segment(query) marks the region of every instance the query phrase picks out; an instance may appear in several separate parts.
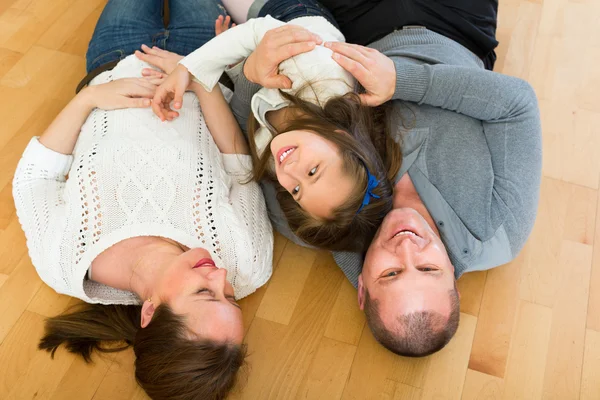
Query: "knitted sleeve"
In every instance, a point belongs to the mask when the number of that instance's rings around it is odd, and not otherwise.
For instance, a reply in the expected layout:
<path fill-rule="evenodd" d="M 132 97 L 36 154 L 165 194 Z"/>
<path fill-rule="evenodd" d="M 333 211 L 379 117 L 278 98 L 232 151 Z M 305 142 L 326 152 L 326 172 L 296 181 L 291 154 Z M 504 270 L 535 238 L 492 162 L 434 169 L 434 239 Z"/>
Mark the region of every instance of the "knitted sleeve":
<path fill-rule="evenodd" d="M 234 286 L 236 290 L 236 298 L 240 299 L 250 294 L 257 288 L 266 283 L 272 274 L 273 238 L 272 228 L 268 216 L 263 195 L 259 185 L 253 181 L 247 182 L 251 166 L 251 157 L 247 155 L 233 154 L 224 154 L 223 159 L 225 171 L 231 178 L 230 203 L 233 208 L 238 229 L 238 235 L 241 239 L 236 245 L 241 252 L 239 253 L 240 259 L 252 266 L 253 275 L 257 281 Z"/>
<path fill-rule="evenodd" d="M 60 154 L 43 146 L 36 137 L 30 141 L 17 167 L 13 181 L 13 193 L 17 214 L 26 238 L 30 257 L 41 279 L 58 292 L 64 293 L 65 286 L 61 276 L 59 257 L 61 234 L 61 228 L 65 222 L 65 203 L 63 195 L 67 175 L 73 159 L 71 155 Z"/>

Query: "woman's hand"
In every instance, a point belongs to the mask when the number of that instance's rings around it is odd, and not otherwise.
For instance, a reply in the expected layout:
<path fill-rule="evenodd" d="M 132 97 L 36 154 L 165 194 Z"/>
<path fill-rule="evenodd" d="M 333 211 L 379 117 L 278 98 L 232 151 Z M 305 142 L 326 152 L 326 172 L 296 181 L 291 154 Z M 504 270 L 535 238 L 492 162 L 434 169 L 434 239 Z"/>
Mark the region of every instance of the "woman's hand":
<path fill-rule="evenodd" d="M 94 107 L 106 110 L 111 110 L 127 108 L 142 108 L 151 106 L 151 98 L 153 97 L 158 86 L 164 79 L 153 75 L 152 77 L 136 78 L 126 78 L 117 80 L 103 84 L 90 86 L 85 89 L 80 93 L 84 100 L 90 107 Z"/>
<path fill-rule="evenodd" d="M 291 80 L 286 76 L 279 74 L 279 64 L 284 61 L 296 55 L 308 52 L 314 49 L 316 45 L 322 43 L 321 37 L 299 26 L 291 25 L 285 25 L 278 28 L 268 31 L 254 51 L 246 60 L 244 67 L 244 74 L 248 80 L 267 88 L 291 88 L 292 84 Z"/>
<path fill-rule="evenodd" d="M 141 46 L 142 51 L 136 50 L 135 54 L 137 58 L 159 68 L 168 75 L 177 67 L 179 61 L 185 57 L 159 48 L 155 46 L 151 48 L 145 45 Z M 150 70 L 146 68 L 142 70 L 142 74 L 145 75 L 144 71 Z"/>
<path fill-rule="evenodd" d="M 382 104 L 391 99 L 395 91 L 396 81 L 396 71 L 394 63 L 392 60 L 377 50 L 358 45 L 339 42 L 328 42 L 324 44 L 334 52 L 332 56 L 337 63 L 354 76 L 357 80 L 364 88 L 366 93 L 360 94 L 361 101 L 366 105 L 373 106 L 377 106 Z"/>

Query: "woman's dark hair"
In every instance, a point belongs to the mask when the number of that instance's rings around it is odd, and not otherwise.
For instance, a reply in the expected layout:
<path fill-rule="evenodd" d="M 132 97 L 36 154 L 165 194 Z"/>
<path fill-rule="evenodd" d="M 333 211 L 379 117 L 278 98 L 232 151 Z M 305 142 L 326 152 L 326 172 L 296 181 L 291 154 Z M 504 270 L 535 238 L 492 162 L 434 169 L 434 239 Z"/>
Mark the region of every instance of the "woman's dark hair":
<path fill-rule="evenodd" d="M 166 304 L 158 306 L 152 319 L 146 328 L 140 328 L 141 306 L 84 304 L 67 313 L 46 320 L 45 333 L 39 344 L 40 349 L 51 352 L 52 357 L 59 346 L 63 343 L 69 352 L 79 355 L 87 362 L 91 362 L 91 356 L 94 350 L 101 352 L 118 352 L 132 346 L 136 357 L 135 366 L 135 375 L 138 383 L 152 399 L 186 400 L 190 399 L 224 399 L 234 385 L 237 372 L 244 363 L 246 352 L 245 346 L 201 340 L 192 340 L 188 338 L 189 332 L 184 322 L 184 317 L 174 314 Z"/>
<path fill-rule="evenodd" d="M 277 199 L 292 231 L 302 240 L 310 245 L 329 250 L 362 251 L 366 249 L 384 217 L 392 209 L 393 197 L 393 182 L 402 162 L 402 155 L 399 144 L 392 137 L 391 122 L 391 104 L 387 103 L 377 107 L 362 106 L 358 94 L 352 93 L 330 99 L 321 107 L 286 93 L 280 92 L 290 103 L 289 114 L 295 116 L 286 122 L 286 126 L 273 135 L 296 130 L 309 130 L 335 144 L 339 150 L 343 161 L 344 172 L 355 179 L 356 183 L 350 196 L 343 204 L 336 208 L 328 218 L 318 218 L 303 210 L 290 193 L 279 184 L 270 166 L 271 154 L 268 150 L 258 155 L 254 140 L 259 124 L 254 117 L 249 118 L 248 132 L 253 163 L 253 178 L 257 180 L 266 179 L 273 183 L 277 191 Z M 380 198 L 371 198 L 370 202 L 358 212 L 366 192 L 368 179 L 367 170 L 380 182 L 372 192 Z"/>

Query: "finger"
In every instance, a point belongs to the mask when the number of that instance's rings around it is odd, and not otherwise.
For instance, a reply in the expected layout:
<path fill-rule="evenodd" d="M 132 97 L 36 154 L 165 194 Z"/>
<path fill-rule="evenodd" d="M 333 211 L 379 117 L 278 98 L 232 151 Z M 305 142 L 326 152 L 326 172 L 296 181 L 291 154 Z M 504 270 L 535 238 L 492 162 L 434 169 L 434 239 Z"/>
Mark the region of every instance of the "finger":
<path fill-rule="evenodd" d="M 151 103 L 150 99 L 146 98 L 128 98 L 126 101 L 126 106 L 129 108 L 144 108 L 148 107 L 152 104 Z"/>
<path fill-rule="evenodd" d="M 233 28 L 234 27 L 238 25 L 236 23 L 232 23 L 231 27 Z"/>
<path fill-rule="evenodd" d="M 335 42 L 333 43 L 329 42 L 324 45 L 329 48 L 336 53 L 341 54 L 367 67 L 369 63 L 369 59 L 360 49 L 361 46 L 351 45 L 344 43 Z"/>
<path fill-rule="evenodd" d="M 180 89 L 182 88 L 176 88 L 175 90 L 173 107 L 176 109 L 181 109 L 183 102 L 183 95 L 185 91 L 185 89 L 183 90 Z"/>
<path fill-rule="evenodd" d="M 215 21 L 215 33 L 217 36 L 221 34 L 222 32 L 222 16 L 220 15 Z"/>
<path fill-rule="evenodd" d="M 277 49 L 273 57 L 275 62 L 279 63 L 290 58 L 299 54 L 305 53 L 313 50 L 316 46 L 316 42 L 302 42 L 300 43 L 294 43 L 283 46 Z"/>
<path fill-rule="evenodd" d="M 167 96 L 165 95 L 167 94 L 165 89 L 161 87 L 159 87 L 156 91 L 151 103 L 152 103 L 152 109 L 156 116 L 157 116 L 162 120 L 160 121 L 165 121 L 165 115 L 163 111 L 163 98 Z"/>
<path fill-rule="evenodd" d="M 369 70 L 365 68 L 362 64 L 351 59 L 345 56 L 338 53 L 333 53 L 332 58 L 343 68 L 355 77 L 365 87 L 364 83 L 370 78 L 370 74 Z"/>
<path fill-rule="evenodd" d="M 225 29 L 229 28 L 229 26 L 231 22 L 231 18 L 228 14 L 228 16 L 226 16 L 223 24 Z"/>
<path fill-rule="evenodd" d="M 137 58 L 154 66 L 158 67 L 162 69 L 163 59 L 153 54 L 147 54 L 136 50 L 135 54 Z"/>
<path fill-rule="evenodd" d="M 146 79 L 146 80 L 156 87 L 163 83 L 165 80 L 165 78 L 163 78 L 155 76 L 149 76 L 144 78 Z"/>
<path fill-rule="evenodd" d="M 313 41 L 318 44 L 322 43 L 322 39 L 317 35 L 300 26 L 290 25 L 287 25 L 273 30 L 266 33 L 273 32 L 269 36 L 269 41 L 272 46 L 277 47 L 291 43 L 302 42 L 308 42 Z"/>
<path fill-rule="evenodd" d="M 360 100 L 362 105 L 366 105 L 371 107 L 375 107 L 381 105 L 382 103 L 379 98 L 369 93 L 364 93 L 359 95 Z"/>
<path fill-rule="evenodd" d="M 156 55 L 156 49 L 157 48 L 153 47 L 152 48 L 144 44 L 143 43 L 141 47 L 144 53 L 152 55 Z"/>
<path fill-rule="evenodd" d="M 163 78 L 166 76 L 162 72 L 154 70 L 155 69 L 149 68 L 143 68 L 142 71 L 142 76 L 147 77 Z"/>
<path fill-rule="evenodd" d="M 264 86 L 267 88 L 290 89 L 292 86 L 292 82 L 287 76 L 283 75 L 277 75 L 274 77 L 270 77 L 272 78 L 265 79 Z"/>

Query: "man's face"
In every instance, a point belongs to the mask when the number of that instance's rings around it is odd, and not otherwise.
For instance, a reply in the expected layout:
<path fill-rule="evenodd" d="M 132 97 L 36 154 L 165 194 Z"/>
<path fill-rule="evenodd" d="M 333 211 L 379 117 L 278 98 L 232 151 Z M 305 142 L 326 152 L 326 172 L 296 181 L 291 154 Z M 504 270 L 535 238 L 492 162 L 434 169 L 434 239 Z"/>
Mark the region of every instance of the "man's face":
<path fill-rule="evenodd" d="M 454 270 L 442 241 L 417 211 L 409 208 L 400 208 L 392 211 L 387 215 L 367 252 L 362 272 L 359 278 L 359 307 L 364 310 L 365 292 L 367 289 L 371 299 L 378 302 L 379 314 L 385 325 L 391 324 L 397 316 L 423 311 L 434 311 L 444 315 L 449 315 L 451 302 L 448 292 L 454 288 Z"/>

